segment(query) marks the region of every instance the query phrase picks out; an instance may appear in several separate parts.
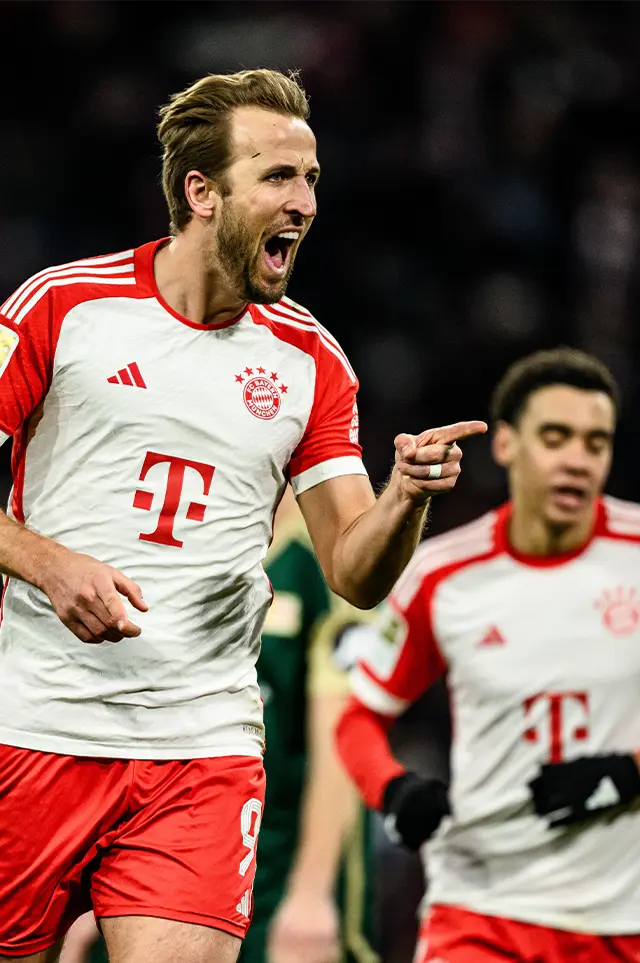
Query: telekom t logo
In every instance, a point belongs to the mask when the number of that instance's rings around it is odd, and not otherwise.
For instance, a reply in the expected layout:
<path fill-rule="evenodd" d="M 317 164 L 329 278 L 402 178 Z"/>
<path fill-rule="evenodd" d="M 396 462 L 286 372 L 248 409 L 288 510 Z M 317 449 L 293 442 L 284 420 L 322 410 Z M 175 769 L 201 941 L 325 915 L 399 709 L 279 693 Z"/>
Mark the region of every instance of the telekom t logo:
<path fill-rule="evenodd" d="M 178 457 L 152 452 L 147 452 L 140 475 L 139 480 L 144 481 L 150 469 L 159 464 L 168 463 L 167 485 L 163 503 L 155 530 L 150 533 L 140 533 L 139 539 L 182 548 L 183 542 L 175 537 L 173 531 L 174 522 L 179 509 L 185 474 L 189 470 L 196 472 L 201 478 L 203 485 L 203 496 L 208 496 L 215 469 L 212 465 Z M 142 490 L 136 490 L 133 506 L 148 511 L 152 508 L 154 497 L 153 493 Z M 191 501 L 186 512 L 186 518 L 195 521 L 203 521 L 207 504 Z"/>
<path fill-rule="evenodd" d="M 525 717 L 532 714 L 533 707 L 540 703 L 546 703 L 546 718 L 542 725 L 532 725 L 523 732 L 524 739 L 530 742 L 539 742 L 541 733 L 549 735 L 549 761 L 555 763 L 563 761 L 564 756 L 563 747 L 570 741 L 581 742 L 588 738 L 589 699 L 588 693 L 579 691 L 553 693 L 545 692 L 537 694 L 525 700 L 523 704 Z M 575 725 L 576 720 L 579 724 Z"/>

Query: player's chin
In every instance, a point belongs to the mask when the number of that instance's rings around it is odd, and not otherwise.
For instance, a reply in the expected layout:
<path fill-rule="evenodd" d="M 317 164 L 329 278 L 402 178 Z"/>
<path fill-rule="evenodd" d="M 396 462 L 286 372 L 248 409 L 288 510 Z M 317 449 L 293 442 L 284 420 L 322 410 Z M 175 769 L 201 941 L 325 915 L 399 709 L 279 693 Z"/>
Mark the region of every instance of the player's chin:
<path fill-rule="evenodd" d="M 253 276 L 251 286 L 251 295 L 249 300 L 257 304 L 273 304 L 281 300 L 285 295 L 289 279 L 290 271 L 285 276 L 278 278 L 259 277 Z"/>

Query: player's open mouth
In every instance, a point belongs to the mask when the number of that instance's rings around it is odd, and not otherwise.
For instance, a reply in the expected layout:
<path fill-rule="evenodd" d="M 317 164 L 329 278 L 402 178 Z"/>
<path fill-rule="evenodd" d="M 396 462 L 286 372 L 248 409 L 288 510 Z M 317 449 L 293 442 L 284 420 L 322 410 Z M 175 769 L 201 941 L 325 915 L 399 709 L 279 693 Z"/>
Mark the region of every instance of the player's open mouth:
<path fill-rule="evenodd" d="M 584 507 L 588 500 L 588 494 L 587 490 L 576 486 L 556 486 L 551 489 L 551 493 L 554 501 L 559 507 L 569 510 L 576 510 Z"/>
<path fill-rule="evenodd" d="M 273 273 L 280 277 L 286 274 L 289 264 L 292 248 L 299 237 L 299 233 L 295 231 L 285 231 L 277 234 L 268 239 L 265 244 L 265 259 L 268 269 Z"/>

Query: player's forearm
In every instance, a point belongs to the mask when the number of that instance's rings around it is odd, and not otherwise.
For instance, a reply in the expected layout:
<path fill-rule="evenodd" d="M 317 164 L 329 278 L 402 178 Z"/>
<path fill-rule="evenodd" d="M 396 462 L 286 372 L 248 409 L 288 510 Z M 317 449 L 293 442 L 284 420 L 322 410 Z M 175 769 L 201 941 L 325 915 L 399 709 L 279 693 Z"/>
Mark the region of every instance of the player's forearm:
<path fill-rule="evenodd" d="M 415 551 L 425 523 L 429 500 L 417 502 L 402 493 L 395 470 L 388 484 L 373 506 L 361 515 L 338 540 L 334 549 L 333 586 L 335 591 L 357 607 L 365 609 L 373 607 L 388 595 Z"/>
<path fill-rule="evenodd" d="M 6 576 L 23 580 L 42 589 L 43 575 L 55 562 L 56 558 L 66 550 L 55 541 L 32 532 L 23 525 L 8 517 L 4 512 L 0 511 L 0 573 Z"/>
<path fill-rule="evenodd" d="M 310 764 L 303 799 L 298 846 L 288 883 L 289 894 L 302 891 L 320 896 L 332 897 L 345 836 L 354 818 L 356 799 L 352 786 L 338 758 L 334 745 L 333 732 L 344 703 L 343 697 L 329 695 L 311 696 L 309 702 L 309 720 Z"/>
<path fill-rule="evenodd" d="M 388 733 L 393 720 L 383 716 L 366 707 L 356 698 L 352 697 L 338 722 L 336 729 L 336 747 L 343 764 L 356 785 L 366 804 L 371 808 L 382 810 L 384 791 L 391 780 L 405 773 L 405 769 L 394 757 L 389 746 Z"/>

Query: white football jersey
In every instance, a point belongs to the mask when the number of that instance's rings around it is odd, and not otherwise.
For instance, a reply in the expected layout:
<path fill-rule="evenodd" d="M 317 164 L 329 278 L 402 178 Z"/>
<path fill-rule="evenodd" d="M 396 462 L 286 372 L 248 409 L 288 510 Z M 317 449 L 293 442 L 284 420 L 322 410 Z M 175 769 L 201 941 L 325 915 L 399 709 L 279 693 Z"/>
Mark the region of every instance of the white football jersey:
<path fill-rule="evenodd" d="M 0 432 L 13 438 L 13 479 L 10 513 L 33 530 L 116 567 L 140 584 L 149 612 L 127 611 L 142 630 L 140 637 L 115 643 L 84 644 L 60 623 L 46 595 L 27 583 L 9 578 L 4 596 L 0 640 L 0 743 L 73 755 L 165 759 L 263 752 L 262 710 L 254 667 L 271 590 L 262 565 L 271 537 L 274 510 L 288 479 L 297 495 L 327 478 L 365 472 L 357 439 L 356 376 L 335 339 L 305 310 L 286 298 L 272 306 L 249 305 L 239 318 L 217 326 L 197 324 L 178 316 L 161 297 L 154 280 L 153 259 L 161 240 L 119 254 L 82 260 L 41 272 L 18 289 L 0 308 Z"/>
<path fill-rule="evenodd" d="M 640 507 L 608 498 L 599 503 L 595 534 L 581 552 L 545 559 L 519 556 L 507 544 L 509 506 L 421 546 L 395 588 L 368 640 L 365 657 L 353 674 L 355 695 L 374 711 L 395 717 L 418 698 L 438 676 L 447 670 L 453 723 L 451 812 L 424 851 L 429 879 L 428 901 L 568 930 L 604 934 L 638 933 L 640 926 L 640 812 L 630 810 L 586 828 L 553 830 L 534 812 L 528 785 L 542 764 L 602 753 L 640 750 Z"/>

